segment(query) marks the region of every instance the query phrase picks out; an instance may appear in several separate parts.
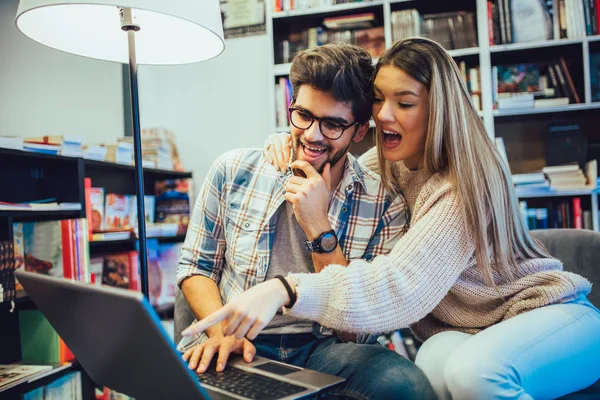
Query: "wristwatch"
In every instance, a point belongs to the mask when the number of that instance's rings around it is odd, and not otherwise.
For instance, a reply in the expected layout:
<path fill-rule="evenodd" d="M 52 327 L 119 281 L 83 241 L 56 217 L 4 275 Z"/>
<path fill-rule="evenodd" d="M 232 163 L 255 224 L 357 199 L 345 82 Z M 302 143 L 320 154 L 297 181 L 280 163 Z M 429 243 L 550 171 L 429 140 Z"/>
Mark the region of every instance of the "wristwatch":
<path fill-rule="evenodd" d="M 305 244 L 309 251 L 313 252 L 322 253 L 329 253 L 335 250 L 338 244 L 338 240 L 334 230 L 332 230 L 321 233 L 314 241 L 306 240 Z"/>

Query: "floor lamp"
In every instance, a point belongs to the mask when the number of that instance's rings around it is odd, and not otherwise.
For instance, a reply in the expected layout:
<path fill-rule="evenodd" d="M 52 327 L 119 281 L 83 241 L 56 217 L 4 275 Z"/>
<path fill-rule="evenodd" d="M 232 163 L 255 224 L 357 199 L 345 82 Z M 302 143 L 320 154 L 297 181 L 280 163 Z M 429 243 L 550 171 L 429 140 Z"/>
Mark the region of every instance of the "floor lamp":
<path fill-rule="evenodd" d="M 65 52 L 92 58 L 129 64 L 129 75 L 131 97 L 138 224 L 140 276 L 142 293 L 148 298 L 148 275 L 146 241 L 144 194 L 137 74 L 137 64 L 167 65 L 195 63 L 215 57 L 225 50 L 219 0 L 24 0 L 20 0 L 16 18 L 17 28 L 25 35 L 42 44 Z"/>

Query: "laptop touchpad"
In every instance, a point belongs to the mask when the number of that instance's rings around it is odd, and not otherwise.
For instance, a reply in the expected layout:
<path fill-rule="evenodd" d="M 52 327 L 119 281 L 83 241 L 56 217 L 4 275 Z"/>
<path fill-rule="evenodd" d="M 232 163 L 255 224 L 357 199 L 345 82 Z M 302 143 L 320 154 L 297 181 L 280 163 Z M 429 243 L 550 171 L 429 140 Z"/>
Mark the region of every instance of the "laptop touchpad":
<path fill-rule="evenodd" d="M 263 370 L 267 372 L 272 373 L 279 375 L 286 375 L 291 373 L 296 372 L 301 370 L 301 368 L 297 368 L 290 366 L 286 366 L 276 363 L 271 362 L 267 362 L 262 364 L 254 366 L 253 368 Z"/>

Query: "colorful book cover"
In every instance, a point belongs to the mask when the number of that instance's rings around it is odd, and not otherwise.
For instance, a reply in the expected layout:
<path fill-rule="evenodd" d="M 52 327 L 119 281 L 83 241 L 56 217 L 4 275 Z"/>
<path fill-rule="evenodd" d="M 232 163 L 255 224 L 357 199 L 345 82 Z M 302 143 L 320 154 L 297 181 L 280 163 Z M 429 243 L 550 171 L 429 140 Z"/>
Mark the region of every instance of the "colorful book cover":
<path fill-rule="evenodd" d="M 131 213 L 131 195 L 114 194 L 106 194 L 105 200 L 104 227 L 105 230 L 115 230 L 130 229 L 132 228 Z"/>
<path fill-rule="evenodd" d="M 498 81 L 498 93 L 535 93 L 540 92 L 540 77 L 539 66 L 536 64 L 517 64 L 513 65 L 497 65 Z"/>
<path fill-rule="evenodd" d="M 62 242 L 61 221 L 45 221 L 39 222 L 23 223 L 24 261 L 26 271 L 34 272 L 57 277 L 63 277 L 63 257 Z"/>
<path fill-rule="evenodd" d="M 155 181 L 156 208 L 156 213 L 155 222 L 160 223 L 178 223 L 178 228 L 177 234 L 183 235 L 186 231 L 190 216 L 190 209 L 191 179 L 177 179 L 173 180 Z"/>
<path fill-rule="evenodd" d="M 145 195 L 144 198 L 145 216 L 146 216 L 145 220 L 146 224 L 153 224 L 155 220 L 155 213 L 156 201 L 155 196 L 151 195 Z M 131 195 L 130 198 L 131 203 L 130 206 L 131 214 L 131 218 L 132 224 L 135 224 L 137 228 L 137 195 Z"/>
<path fill-rule="evenodd" d="M 149 291 L 152 305 L 161 305 L 174 303 L 175 297 L 176 274 L 182 243 L 168 244 L 160 244 L 155 240 L 148 240 L 148 273 Z"/>
<path fill-rule="evenodd" d="M 115 253 L 115 254 L 104 255 L 102 278 L 102 283 L 106 285 L 127 289 L 130 287 L 130 258 L 129 253 Z"/>
<path fill-rule="evenodd" d="M 90 193 L 91 211 L 91 218 L 89 218 L 91 224 L 91 228 L 92 232 L 98 232 L 104 230 L 104 213 L 105 209 L 104 188 L 91 187 L 89 193 Z"/>

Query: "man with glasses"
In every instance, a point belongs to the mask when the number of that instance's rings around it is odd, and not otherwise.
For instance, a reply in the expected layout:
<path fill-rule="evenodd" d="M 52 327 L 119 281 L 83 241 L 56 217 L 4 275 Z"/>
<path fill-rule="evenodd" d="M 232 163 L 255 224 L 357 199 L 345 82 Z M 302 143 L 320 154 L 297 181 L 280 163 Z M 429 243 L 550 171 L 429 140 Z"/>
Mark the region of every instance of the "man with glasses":
<path fill-rule="evenodd" d="M 264 280 L 281 277 L 291 272 L 318 272 L 331 263 L 347 265 L 347 261 L 356 258 L 371 259 L 375 256 L 389 252 L 399 238 L 407 222 L 407 211 L 401 198 L 392 196 L 385 190 L 378 176 L 360 166 L 348 152 L 351 143 L 362 140 L 369 128 L 373 91 L 371 79 L 373 70 L 372 61 L 367 52 L 356 46 L 335 44 L 303 51 L 295 57 L 291 67 L 290 78 L 293 88 L 293 100 L 289 112 L 293 157 L 288 170 L 281 172 L 265 160 L 261 150 L 235 150 L 222 155 L 213 165 L 200 192 L 189 226 L 178 268 L 178 282 L 194 314 L 200 319 L 216 310 L 239 294 Z M 387 398 L 433 398 L 432 389 L 421 371 L 411 362 L 377 344 L 345 343 L 348 334 L 337 334 L 311 322 L 278 314 L 253 342 L 224 336 L 221 326 L 215 326 L 187 345 L 180 343 L 190 367 L 202 373 L 208 368 L 213 356 L 217 355 L 216 370 L 223 370 L 230 353 L 239 353 L 249 363 L 255 354 L 346 378 L 346 384 L 337 394 L 344 397 L 364 399 Z M 376 336 L 356 338 L 359 343 L 373 343 Z"/>

